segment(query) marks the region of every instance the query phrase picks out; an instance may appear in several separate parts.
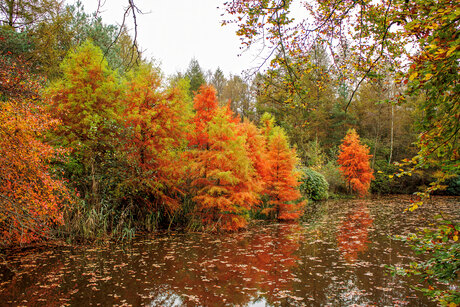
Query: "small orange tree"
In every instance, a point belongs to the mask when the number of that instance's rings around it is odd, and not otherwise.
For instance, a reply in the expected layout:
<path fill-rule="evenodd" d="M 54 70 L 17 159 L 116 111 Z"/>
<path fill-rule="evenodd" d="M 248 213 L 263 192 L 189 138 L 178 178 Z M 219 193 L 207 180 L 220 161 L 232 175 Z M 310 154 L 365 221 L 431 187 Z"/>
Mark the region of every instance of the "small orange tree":
<path fill-rule="evenodd" d="M 208 141 L 208 135 L 206 130 L 209 122 L 217 112 L 218 104 L 215 88 L 206 85 L 202 85 L 199 90 L 199 92 L 195 95 L 193 103 L 193 107 L 196 112 L 193 118 L 192 124 L 194 125 L 194 129 L 188 136 L 189 143 L 189 147 L 202 149 L 207 147 Z"/>
<path fill-rule="evenodd" d="M 340 152 L 338 158 L 338 164 L 341 165 L 340 170 L 348 184 L 349 189 L 357 192 L 360 197 L 364 197 L 368 192 L 371 180 L 374 179 L 373 172 L 368 161 L 372 157 L 369 153 L 369 148 L 365 145 L 361 145 L 360 142 L 359 136 L 354 129 L 349 129 L 341 145 L 340 146 Z"/>
<path fill-rule="evenodd" d="M 265 192 L 269 198 L 268 203 L 269 207 L 265 209 L 263 213 L 273 214 L 278 220 L 292 220 L 301 216 L 301 209 L 305 202 L 299 202 L 301 195 L 297 188 L 300 184 L 299 180 L 299 174 L 295 169 L 297 159 L 295 150 L 290 148 L 288 142 L 286 135 L 283 129 L 279 127 L 274 127 L 268 140 L 267 154 L 269 166 L 265 179 L 266 184 L 266 188 Z"/>
<path fill-rule="evenodd" d="M 250 211 L 259 201 L 259 193 L 262 188 L 248 155 L 244 136 L 237 134 L 237 128 L 231 117 L 227 114 L 225 108 L 218 108 L 215 115 L 208 124 L 206 129 L 208 142 L 206 148 L 196 150 L 193 156 L 193 164 L 192 171 L 195 175 L 192 185 L 196 192 L 194 199 L 196 203 L 196 212 L 202 219 L 203 223 L 207 226 L 214 225 L 221 230 L 236 230 L 246 226 Z"/>

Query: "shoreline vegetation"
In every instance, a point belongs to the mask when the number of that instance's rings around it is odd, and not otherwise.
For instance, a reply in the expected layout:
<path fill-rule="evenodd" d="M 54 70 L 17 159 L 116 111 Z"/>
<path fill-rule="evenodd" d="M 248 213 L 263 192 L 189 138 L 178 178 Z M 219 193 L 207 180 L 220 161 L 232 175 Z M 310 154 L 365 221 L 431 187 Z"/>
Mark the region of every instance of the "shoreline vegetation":
<path fill-rule="evenodd" d="M 16 251 L 24 251 L 38 249 L 45 249 L 55 247 L 71 247 L 84 248 L 94 246 L 116 245 L 119 244 L 129 246 L 135 240 L 150 238 L 154 238 L 158 235 L 162 236 L 175 235 L 197 234 L 222 235 L 236 233 L 243 233 L 261 225 L 269 225 L 275 223 L 295 223 L 311 225 L 315 226 L 317 222 L 327 215 L 327 207 L 337 208 L 349 202 L 354 202 L 359 201 L 365 203 L 371 203 L 375 201 L 386 201 L 389 206 L 387 210 L 394 210 L 394 208 L 402 208 L 400 215 L 411 214 L 403 210 L 410 208 L 414 195 L 405 194 L 369 195 L 363 198 L 356 198 L 356 196 L 345 194 L 331 198 L 315 201 L 310 201 L 304 208 L 303 213 L 298 219 L 294 220 L 277 221 L 267 218 L 253 218 L 249 220 L 246 227 L 233 232 L 202 230 L 193 231 L 184 227 L 164 228 L 158 228 L 152 231 L 142 231 L 136 232 L 132 240 L 120 240 L 119 238 L 109 237 L 97 240 L 90 240 L 86 239 L 69 241 L 65 236 L 59 235 L 51 237 L 47 240 L 42 240 L 26 243 L 8 245 L 1 245 L 0 250 L 4 253 L 10 254 Z M 432 210 L 436 211 L 436 203 L 440 201 L 445 202 L 460 201 L 459 196 L 434 195 L 426 204 L 427 210 Z M 459 217 L 452 216 L 454 222 L 458 222 Z"/>

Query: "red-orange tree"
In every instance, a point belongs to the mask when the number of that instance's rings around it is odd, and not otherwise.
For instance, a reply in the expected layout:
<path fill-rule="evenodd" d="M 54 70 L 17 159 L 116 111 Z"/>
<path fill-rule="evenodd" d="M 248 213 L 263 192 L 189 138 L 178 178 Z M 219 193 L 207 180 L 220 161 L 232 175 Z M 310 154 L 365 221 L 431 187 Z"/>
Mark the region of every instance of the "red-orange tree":
<path fill-rule="evenodd" d="M 31 78 L 27 71 L 22 71 L 27 67 L 25 63 L 8 59 L 1 67 L 6 70 L 0 73 L 0 198 L 0 238 L 4 244 L 29 242 L 48 235 L 49 230 L 54 226 L 63 223 L 63 208 L 70 200 L 70 194 L 63 181 L 56 179 L 55 170 L 48 164 L 62 155 L 63 151 L 55 149 L 45 142 L 45 134 L 51 129 L 55 129 L 59 124 L 57 120 L 52 120 L 40 105 L 39 84 Z M 18 75 L 26 78 L 20 81 L 8 78 Z"/>
<path fill-rule="evenodd" d="M 357 133 L 354 129 L 350 129 L 340 145 L 340 152 L 338 158 L 338 164 L 341 165 L 340 170 L 348 184 L 349 188 L 358 193 L 360 197 L 365 196 L 368 192 L 372 178 L 374 180 L 373 171 L 370 166 L 369 161 L 372 156 L 369 153 L 369 148 L 365 145 L 361 145 L 359 137 Z"/>
<path fill-rule="evenodd" d="M 206 148 L 208 141 L 207 126 L 209 122 L 217 112 L 218 104 L 216 96 L 216 92 L 214 88 L 210 86 L 202 85 L 199 90 L 199 92 L 195 95 L 194 100 L 193 107 L 196 113 L 193 118 L 192 122 L 194 126 L 194 130 L 188 135 L 189 143 L 190 147 L 202 148 Z"/>
<path fill-rule="evenodd" d="M 292 220 L 301 216 L 304 203 L 300 201 L 301 195 L 297 188 L 299 185 L 299 174 L 295 169 L 297 159 L 295 150 L 290 148 L 286 135 L 283 129 L 275 126 L 272 130 L 268 140 L 267 155 L 269 165 L 267 174 L 265 178 L 266 187 L 265 192 L 269 196 L 268 205 L 269 207 L 263 210 L 263 213 L 271 215 L 280 220 Z"/>
<path fill-rule="evenodd" d="M 211 87 L 202 86 L 200 93 L 196 95 L 195 100 L 196 114 L 194 119 L 195 125 L 195 131 L 189 136 L 191 147 L 190 152 L 192 185 L 195 195 L 194 200 L 196 204 L 195 213 L 200 216 L 205 226 L 221 230 L 235 230 L 246 226 L 250 209 L 258 203 L 261 186 L 257 178 L 245 145 L 245 137 L 238 134 L 238 129 L 233 117 L 226 108 L 218 108 L 215 90 Z"/>
<path fill-rule="evenodd" d="M 149 66 L 145 65 L 138 68 L 136 72 L 128 74 L 127 89 L 125 99 L 126 110 L 123 117 L 127 131 L 124 141 L 125 145 L 123 150 L 126 154 L 129 166 L 126 170 L 125 177 L 122 185 L 134 200 L 137 206 L 145 206 L 150 209 L 166 208 L 167 213 L 172 213 L 179 208 L 180 183 L 184 174 L 184 164 L 180 154 L 185 148 L 187 123 L 189 115 L 187 103 L 185 97 L 185 91 L 178 88 L 172 88 L 168 90 L 161 90 L 161 77 Z"/>

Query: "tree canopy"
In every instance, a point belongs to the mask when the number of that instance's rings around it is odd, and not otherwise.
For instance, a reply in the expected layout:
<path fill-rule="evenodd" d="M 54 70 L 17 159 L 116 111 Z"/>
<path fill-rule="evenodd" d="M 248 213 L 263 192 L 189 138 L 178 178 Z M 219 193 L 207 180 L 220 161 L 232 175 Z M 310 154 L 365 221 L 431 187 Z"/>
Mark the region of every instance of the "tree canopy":
<path fill-rule="evenodd" d="M 412 1 L 309 1 L 300 4 L 291 0 L 251 1 L 234 0 L 226 3 L 226 10 L 230 17 L 223 24 L 235 21 L 239 28 L 238 33 L 244 45 L 251 46 L 262 40 L 270 63 L 269 72 L 275 72 L 282 66 L 286 72 L 285 78 L 291 93 L 307 104 L 306 93 L 300 83 L 304 75 L 312 72 L 303 64 L 311 62 L 313 51 L 319 45 L 324 46 L 332 59 L 329 70 L 335 72 L 337 86 L 343 88 L 346 101 L 343 108 L 347 110 L 359 88 L 367 80 L 378 80 L 388 75 L 392 77 L 398 89 L 388 99 L 394 104 L 401 104 L 410 97 L 424 93 L 424 97 L 417 106 L 419 110 L 419 138 L 417 142 L 420 151 L 407 164 L 412 164 L 412 170 L 436 166 L 442 168 L 443 174 L 427 192 L 440 188 L 440 183 L 454 174 L 459 165 L 459 97 L 458 82 L 460 43 L 458 2 L 449 0 L 435 1 L 428 0 Z M 305 19 L 293 18 L 299 14 L 299 10 L 303 10 Z"/>

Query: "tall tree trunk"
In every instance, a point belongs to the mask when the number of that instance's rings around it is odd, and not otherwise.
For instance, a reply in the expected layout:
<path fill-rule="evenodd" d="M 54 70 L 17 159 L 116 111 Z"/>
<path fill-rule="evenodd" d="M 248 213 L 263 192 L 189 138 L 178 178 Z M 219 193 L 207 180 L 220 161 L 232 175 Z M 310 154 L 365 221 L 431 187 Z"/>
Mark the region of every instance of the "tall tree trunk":
<path fill-rule="evenodd" d="M 390 141 L 390 154 L 388 162 L 388 165 L 390 165 L 392 160 L 393 151 L 394 141 L 394 106 L 395 105 L 391 104 L 391 124 Z"/>
<path fill-rule="evenodd" d="M 8 25 L 11 27 L 13 27 L 14 7 L 14 0 L 9 0 L 11 1 L 7 1 L 8 9 Z"/>
<path fill-rule="evenodd" d="M 373 170 L 374 168 L 376 157 L 376 153 L 378 145 L 380 135 L 378 131 L 376 134 L 374 145 L 374 148 L 372 158 L 372 164 L 371 162 L 372 166 L 371 166 Z"/>
<path fill-rule="evenodd" d="M 381 125 L 381 107 L 379 107 L 378 114 L 378 119 L 377 123 L 376 134 L 374 144 L 374 148 L 372 158 L 371 168 L 374 169 L 376 158 L 376 154 L 379 141 L 380 137 Z"/>

